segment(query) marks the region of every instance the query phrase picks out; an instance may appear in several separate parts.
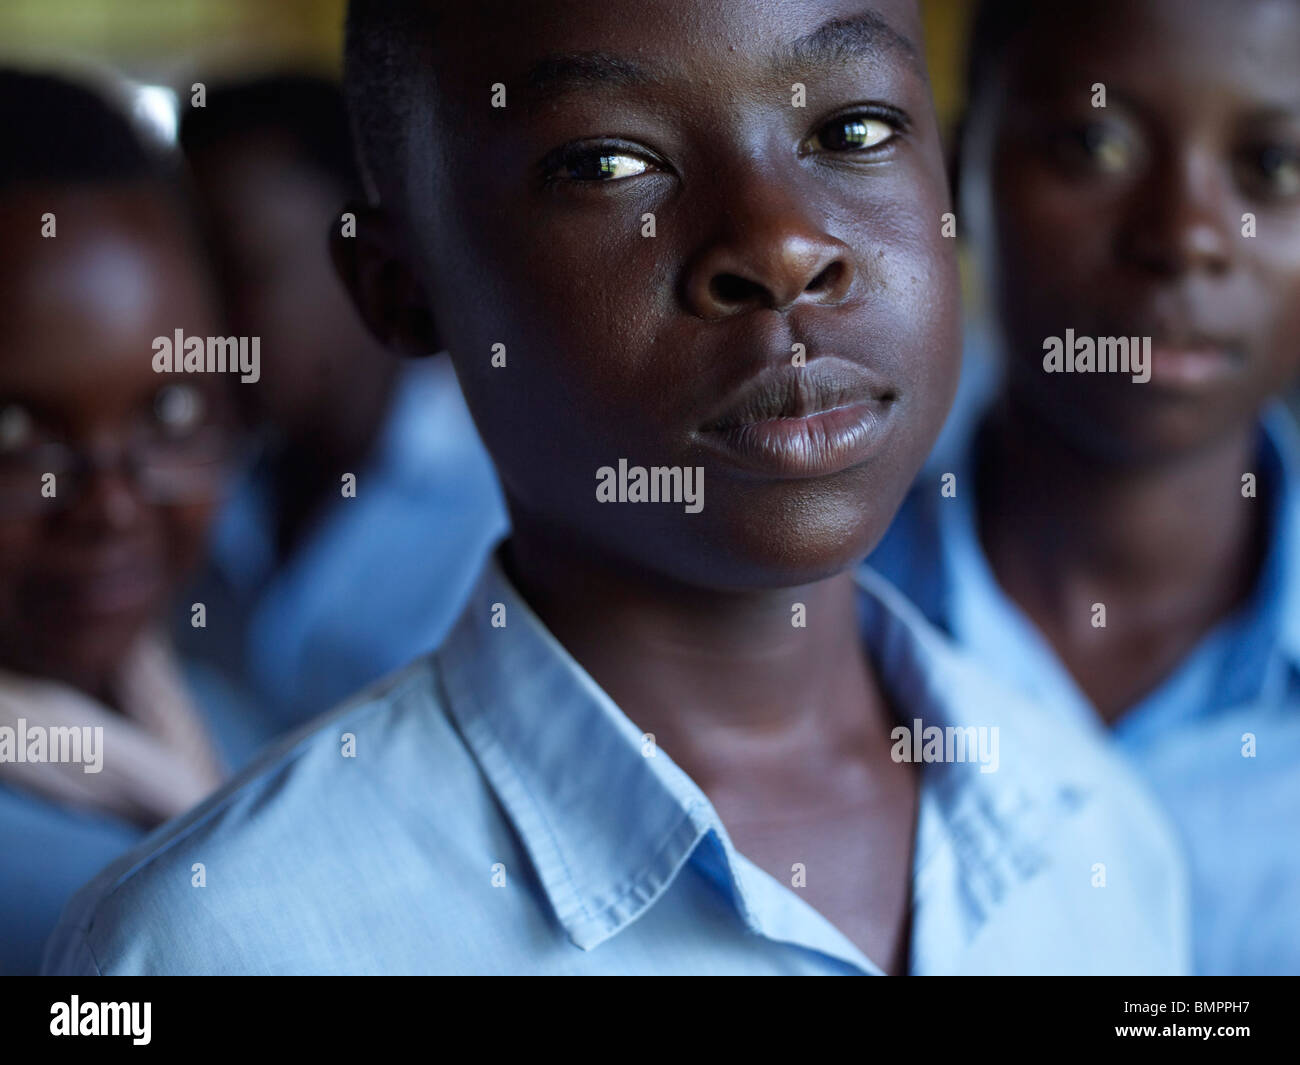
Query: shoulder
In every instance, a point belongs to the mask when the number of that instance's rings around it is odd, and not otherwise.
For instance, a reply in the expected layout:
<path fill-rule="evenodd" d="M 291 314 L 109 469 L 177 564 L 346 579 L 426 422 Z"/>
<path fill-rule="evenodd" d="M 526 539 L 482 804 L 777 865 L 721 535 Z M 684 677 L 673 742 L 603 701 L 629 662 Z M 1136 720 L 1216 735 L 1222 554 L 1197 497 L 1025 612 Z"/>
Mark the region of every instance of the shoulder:
<path fill-rule="evenodd" d="M 330 923 L 351 921 L 359 910 L 384 904 L 372 881 L 375 864 L 417 869 L 419 876 L 435 878 L 439 871 L 427 856 L 437 852 L 440 837 L 469 832 L 485 807 L 478 770 L 446 714 L 434 661 L 425 657 L 270 747 L 235 779 L 189 813 L 159 828 L 86 885 L 67 906 L 46 952 L 45 971 L 63 973 L 277 972 L 276 948 L 297 939 L 294 956 L 308 958 L 303 942 L 324 949 Z"/>

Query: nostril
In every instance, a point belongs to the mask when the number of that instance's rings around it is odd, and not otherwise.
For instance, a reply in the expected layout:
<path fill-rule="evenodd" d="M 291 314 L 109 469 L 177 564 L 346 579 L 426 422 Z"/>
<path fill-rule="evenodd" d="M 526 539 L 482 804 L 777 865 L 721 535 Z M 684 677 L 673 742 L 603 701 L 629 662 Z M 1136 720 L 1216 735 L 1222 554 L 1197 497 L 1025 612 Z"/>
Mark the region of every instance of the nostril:
<path fill-rule="evenodd" d="M 843 271 L 843 265 L 837 262 L 829 265 L 808 283 L 805 289 L 807 293 L 817 294 L 834 291 L 840 281 Z"/>
<path fill-rule="evenodd" d="M 710 283 L 711 294 L 716 301 L 726 304 L 735 304 L 749 302 L 760 296 L 762 292 L 761 286 L 736 274 L 723 273 L 714 276 Z"/>

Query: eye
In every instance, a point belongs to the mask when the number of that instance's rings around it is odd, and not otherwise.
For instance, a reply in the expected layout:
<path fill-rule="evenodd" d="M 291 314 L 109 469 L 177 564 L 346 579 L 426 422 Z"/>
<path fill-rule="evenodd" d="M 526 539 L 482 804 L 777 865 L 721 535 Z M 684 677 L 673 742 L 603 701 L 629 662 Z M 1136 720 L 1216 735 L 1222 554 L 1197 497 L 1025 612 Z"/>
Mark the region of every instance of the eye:
<path fill-rule="evenodd" d="M 606 183 L 638 176 L 654 169 L 654 164 L 644 157 L 624 148 L 613 146 L 576 146 L 563 149 L 554 157 L 543 162 L 543 171 L 547 182 L 564 181 L 588 183 Z"/>
<path fill-rule="evenodd" d="M 1278 144 L 1269 144 L 1250 150 L 1243 161 L 1244 185 L 1261 195 L 1273 198 L 1288 198 L 1300 194 L 1300 148 Z"/>
<path fill-rule="evenodd" d="M 821 127 L 804 143 L 807 149 L 835 152 L 858 152 L 878 147 L 892 139 L 897 131 L 895 126 L 883 118 L 862 114 L 855 114 L 835 118 Z"/>
<path fill-rule="evenodd" d="M 1088 151 L 1099 169 L 1108 173 L 1120 173 L 1130 168 L 1133 156 L 1132 146 L 1124 138 L 1113 131 L 1093 127 L 1088 130 L 1085 138 Z"/>
<path fill-rule="evenodd" d="M 1058 136 L 1055 140 L 1056 151 L 1062 161 L 1073 166 L 1082 166 L 1101 174 L 1116 175 L 1128 172 L 1136 165 L 1137 147 L 1126 131 L 1114 124 L 1095 122 L 1081 125 Z"/>
<path fill-rule="evenodd" d="M 0 454 L 15 454 L 31 444 L 34 437 L 34 423 L 29 413 L 22 407 L 15 404 L 0 405 Z"/>
<path fill-rule="evenodd" d="M 206 409 L 204 398 L 198 390 L 191 385 L 178 384 L 167 386 L 159 390 L 154 399 L 153 410 L 155 421 L 165 436 L 178 437 L 187 435 L 200 425 L 203 420 Z"/>

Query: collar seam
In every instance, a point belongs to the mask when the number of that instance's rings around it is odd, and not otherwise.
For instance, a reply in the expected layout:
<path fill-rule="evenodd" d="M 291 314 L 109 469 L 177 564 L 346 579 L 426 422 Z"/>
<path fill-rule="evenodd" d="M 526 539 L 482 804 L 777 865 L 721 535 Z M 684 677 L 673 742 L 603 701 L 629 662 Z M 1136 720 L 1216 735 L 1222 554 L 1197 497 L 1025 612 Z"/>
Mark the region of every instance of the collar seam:
<path fill-rule="evenodd" d="M 621 931 L 663 894 L 675 879 L 709 829 L 698 826 L 694 819 L 695 810 L 704 808 L 701 803 L 693 802 L 653 851 L 651 857 L 640 865 L 638 871 L 618 880 L 612 896 L 592 913 L 583 901 L 583 910 L 590 923 L 602 927 L 605 934 L 601 941 Z M 688 826 L 695 830 L 692 843 L 673 856 L 671 869 L 659 879 L 658 869 L 664 864 L 665 857 L 676 848 L 678 838 L 684 835 L 682 829 Z M 615 917 L 614 912 L 622 906 L 625 900 L 643 893 L 648 888 L 652 893 L 633 914 Z"/>
<path fill-rule="evenodd" d="M 630 918 L 611 918 L 612 911 L 618 909 L 626 899 L 640 892 L 653 880 L 667 853 L 674 848 L 684 826 L 691 825 L 698 830 L 694 841 L 683 852 L 682 858 L 687 858 L 709 829 L 695 824 L 696 811 L 706 810 L 707 804 L 696 798 L 690 798 L 682 809 L 682 815 L 652 848 L 648 859 L 640 863 L 635 873 L 618 878 L 612 885 L 612 895 L 594 908 L 588 904 L 590 893 L 579 888 L 557 832 L 505 745 L 501 742 L 473 692 L 467 692 L 467 697 L 474 703 L 475 719 L 465 722 L 481 733 L 508 772 L 509 780 L 526 800 L 533 816 L 544 831 L 546 841 L 560 868 L 567 887 L 576 905 L 562 913 L 546 876 L 541 879 L 558 917 L 574 936 L 577 932 L 576 922 L 580 915 L 584 924 L 602 928 L 608 937 L 630 924 Z M 642 912 L 675 878 L 685 861 L 674 857 L 672 868 L 656 888 L 656 893 L 638 912 Z M 516 824 L 531 856 L 534 849 L 527 846 L 527 840 L 535 836 Z M 450 706 L 450 693 L 441 677 L 440 681 Z M 656 781 L 671 795 L 656 773 Z M 534 855 L 534 866 L 540 865 Z"/>

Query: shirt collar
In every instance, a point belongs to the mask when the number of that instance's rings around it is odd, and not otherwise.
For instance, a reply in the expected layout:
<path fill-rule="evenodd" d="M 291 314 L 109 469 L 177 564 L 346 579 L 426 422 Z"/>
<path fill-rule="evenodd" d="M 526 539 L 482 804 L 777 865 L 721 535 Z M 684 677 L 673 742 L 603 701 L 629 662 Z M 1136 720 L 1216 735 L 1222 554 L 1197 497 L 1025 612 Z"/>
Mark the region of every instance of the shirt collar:
<path fill-rule="evenodd" d="M 575 946 L 590 950 L 628 926 L 665 891 L 702 842 L 700 864 L 723 885 L 750 930 L 777 940 L 796 941 L 874 970 L 872 963 L 816 912 L 737 853 L 709 799 L 665 753 L 653 745 L 547 630 L 510 583 L 493 555 L 457 624 L 435 656 L 449 710 L 528 852 L 556 916 Z M 925 765 L 914 861 L 917 908 L 944 892 L 947 911 L 962 908 L 970 937 L 1015 882 L 1034 874 L 1057 819 L 1072 812 L 1092 785 L 1063 773 L 1057 736 L 1042 732 L 1031 713 L 1001 732 L 1001 772 L 982 774 L 974 763 Z M 980 716 L 1014 704 L 925 622 L 891 585 L 870 571 L 859 572 L 861 629 L 888 695 L 905 706 L 908 725 L 1005 725 Z M 912 940 L 928 955 L 936 947 L 926 940 L 924 916 L 917 918 Z"/>
<path fill-rule="evenodd" d="M 632 921 L 665 890 L 701 839 L 712 830 L 724 842 L 720 822 L 702 791 L 636 728 L 551 634 L 515 590 L 493 554 L 460 619 L 436 654 L 450 711 L 524 843 L 556 915 L 575 945 L 590 950 Z M 732 875 L 730 883 L 744 912 L 743 888 Z"/>

